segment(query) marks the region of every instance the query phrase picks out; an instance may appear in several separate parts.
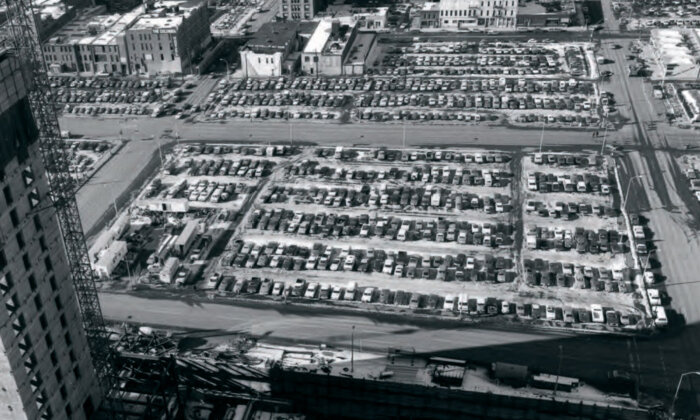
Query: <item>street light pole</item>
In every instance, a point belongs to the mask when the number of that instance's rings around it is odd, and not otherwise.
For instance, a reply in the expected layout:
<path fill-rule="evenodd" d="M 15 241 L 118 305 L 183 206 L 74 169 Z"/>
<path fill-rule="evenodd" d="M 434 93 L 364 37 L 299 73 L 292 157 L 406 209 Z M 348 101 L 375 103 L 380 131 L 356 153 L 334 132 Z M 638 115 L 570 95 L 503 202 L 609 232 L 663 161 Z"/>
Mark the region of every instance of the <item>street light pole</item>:
<path fill-rule="evenodd" d="M 351 373 L 354 373 L 354 337 L 355 325 L 352 326 L 351 339 Z"/>
<path fill-rule="evenodd" d="M 670 415 L 673 420 L 675 413 L 675 405 L 683 378 L 688 375 L 696 375 L 700 376 L 700 371 L 689 371 L 691 372 L 686 372 L 681 374 L 679 379 L 670 410 Z"/>
<path fill-rule="evenodd" d="M 542 153 L 543 141 L 544 137 L 545 125 L 545 120 L 543 120 L 541 136 L 540 140 L 539 149 L 539 153 Z"/>
<path fill-rule="evenodd" d="M 221 58 L 220 61 L 222 61 L 226 64 L 227 74 L 226 72 L 227 77 L 227 81 L 229 81 L 230 77 L 230 65 L 227 59 Z"/>

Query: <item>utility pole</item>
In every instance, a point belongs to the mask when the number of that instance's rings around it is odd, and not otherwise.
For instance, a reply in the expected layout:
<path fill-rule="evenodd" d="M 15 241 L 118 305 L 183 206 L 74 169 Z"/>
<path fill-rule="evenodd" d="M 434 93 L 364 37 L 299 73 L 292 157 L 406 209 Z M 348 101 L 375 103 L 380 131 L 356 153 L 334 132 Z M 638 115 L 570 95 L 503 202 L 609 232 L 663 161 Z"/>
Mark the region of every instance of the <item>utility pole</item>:
<path fill-rule="evenodd" d="M 543 141 L 544 137 L 545 125 L 545 121 L 543 121 L 542 128 L 541 136 L 539 146 L 539 153 L 542 153 Z"/>
<path fill-rule="evenodd" d="M 354 339 L 355 325 L 352 326 L 351 339 L 351 373 L 354 373 Z"/>
<path fill-rule="evenodd" d="M 561 368 L 563 356 L 563 347 L 564 346 L 560 345 L 558 346 L 559 350 L 559 360 L 558 364 L 557 377 L 555 383 L 554 392 L 553 394 L 555 398 L 557 392 L 559 379 L 561 372 Z"/>

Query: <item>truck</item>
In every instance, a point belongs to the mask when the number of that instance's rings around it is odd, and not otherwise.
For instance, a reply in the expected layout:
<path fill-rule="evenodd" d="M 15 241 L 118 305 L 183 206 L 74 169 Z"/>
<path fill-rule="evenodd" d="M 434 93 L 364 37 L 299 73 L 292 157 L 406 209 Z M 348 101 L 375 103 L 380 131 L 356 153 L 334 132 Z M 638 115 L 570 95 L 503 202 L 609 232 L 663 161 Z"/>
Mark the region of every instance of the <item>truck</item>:
<path fill-rule="evenodd" d="M 179 267 L 179 259 L 175 257 L 169 257 L 165 262 L 163 266 L 158 275 L 160 282 L 170 284 L 173 280 L 174 276 L 177 271 Z"/>

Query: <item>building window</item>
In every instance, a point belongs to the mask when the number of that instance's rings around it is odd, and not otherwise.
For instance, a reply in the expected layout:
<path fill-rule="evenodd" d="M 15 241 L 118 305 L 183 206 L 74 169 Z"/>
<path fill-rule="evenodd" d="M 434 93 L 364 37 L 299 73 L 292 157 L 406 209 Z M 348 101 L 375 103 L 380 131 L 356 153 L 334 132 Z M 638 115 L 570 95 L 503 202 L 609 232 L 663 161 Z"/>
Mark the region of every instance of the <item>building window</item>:
<path fill-rule="evenodd" d="M 51 349 L 53 348 L 53 341 L 49 331 L 45 336 L 45 342 L 48 348 Z"/>
<path fill-rule="evenodd" d="M 64 336 L 64 340 L 65 340 L 67 346 L 71 346 L 72 344 L 72 340 L 69 332 L 65 332 Z"/>
<path fill-rule="evenodd" d="M 54 298 L 54 302 L 56 307 L 58 311 L 61 311 L 63 307 L 62 308 L 62 303 L 60 297 L 60 295 L 58 295 Z"/>
<path fill-rule="evenodd" d="M 40 323 L 43 330 L 46 330 L 48 326 L 47 320 L 46 319 L 45 314 L 41 314 L 39 318 Z"/>
<path fill-rule="evenodd" d="M 78 381 L 81 377 L 81 373 L 79 368 L 77 365 L 73 368 L 73 372 L 77 380 L 78 378 Z"/>
<path fill-rule="evenodd" d="M 59 388 L 60 394 L 63 400 L 66 400 L 67 398 L 67 392 L 65 386 L 66 385 L 61 385 L 60 390 Z"/>
<path fill-rule="evenodd" d="M 66 319 L 64 314 L 61 314 L 59 318 L 60 320 L 61 325 L 63 328 L 67 328 L 67 324 Z"/>
<path fill-rule="evenodd" d="M 39 239 L 40 249 L 44 252 L 48 251 L 48 248 L 46 244 L 45 238 L 44 236 L 40 236 Z"/>
<path fill-rule="evenodd" d="M 30 274 L 28 277 L 28 282 L 31 288 L 32 292 L 36 291 L 37 287 L 36 279 L 35 278 L 33 274 Z"/>
<path fill-rule="evenodd" d="M 58 364 L 58 360 L 56 354 L 56 352 L 52 350 L 50 353 L 50 358 L 53 366 L 57 366 Z"/>
<path fill-rule="evenodd" d="M 39 232 L 43 229 L 43 227 L 40 216 L 39 215 L 35 215 L 33 216 L 33 220 L 34 226 L 36 231 Z"/>
<path fill-rule="evenodd" d="M 49 281 L 52 291 L 56 291 L 57 290 L 57 286 L 56 281 L 54 276 L 50 276 L 52 277 L 49 277 Z"/>
<path fill-rule="evenodd" d="M 51 260 L 49 256 L 47 254 L 44 261 L 46 269 L 47 272 L 51 272 L 53 269 L 52 261 Z"/>
<path fill-rule="evenodd" d="M 12 204 L 13 203 L 13 199 L 10 187 L 9 185 L 3 188 L 3 192 L 6 203 L 8 206 Z"/>
<path fill-rule="evenodd" d="M 23 264 L 24 266 L 26 271 L 30 271 L 32 267 L 28 256 L 26 253 L 22 256 Z"/>
<path fill-rule="evenodd" d="M 19 220 L 16 209 L 12 209 L 10 212 L 10 217 L 13 227 L 16 228 L 19 226 Z"/>
<path fill-rule="evenodd" d="M 16 233 L 16 240 L 17 244 L 20 249 L 24 249 L 24 248 L 26 244 L 21 231 Z"/>
<path fill-rule="evenodd" d="M 41 297 L 40 293 L 38 293 L 33 297 L 35 307 L 37 312 L 41 312 L 41 310 L 43 307 L 43 305 L 41 301 Z"/>

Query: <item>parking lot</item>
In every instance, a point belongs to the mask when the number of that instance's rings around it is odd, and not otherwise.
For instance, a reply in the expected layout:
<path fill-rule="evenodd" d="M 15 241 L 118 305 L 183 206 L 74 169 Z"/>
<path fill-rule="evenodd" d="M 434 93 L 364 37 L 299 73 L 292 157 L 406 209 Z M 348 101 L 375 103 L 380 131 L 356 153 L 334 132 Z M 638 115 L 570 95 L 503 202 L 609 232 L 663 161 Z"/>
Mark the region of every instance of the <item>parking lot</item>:
<path fill-rule="evenodd" d="M 613 9 L 616 16 L 622 20 L 628 30 L 639 30 L 655 28 L 680 27 L 700 27 L 700 7 L 693 1 L 664 0 L 646 1 L 634 0 L 636 1 L 613 2 Z"/>
<path fill-rule="evenodd" d="M 636 215 L 623 216 L 620 211 L 620 197 L 612 159 L 589 151 L 573 153 L 513 153 L 495 150 L 457 149 L 450 150 L 208 145 L 180 145 L 166 157 L 162 168 L 139 193 L 131 208 L 127 242 L 141 254 L 131 257 L 132 284 L 159 288 L 193 286 L 226 296 L 300 300 L 309 304 L 323 299 L 339 305 L 388 311 L 416 310 L 444 316 L 473 317 L 503 315 L 538 324 L 562 327 L 635 331 L 648 327 L 656 295 L 645 292 L 645 284 L 654 284 L 655 278 L 642 265 L 649 235 Z"/>
<path fill-rule="evenodd" d="M 167 109 L 173 109 L 175 104 L 183 100 L 185 96 L 189 93 L 188 89 L 194 87 L 194 82 L 189 80 L 184 82 L 168 77 L 150 79 L 122 78 L 101 76 L 97 77 L 51 76 L 50 80 L 52 88 L 56 89 L 56 99 L 58 104 L 63 104 L 63 115 L 88 116 L 107 116 L 142 115 L 146 116 L 163 114 Z"/>

